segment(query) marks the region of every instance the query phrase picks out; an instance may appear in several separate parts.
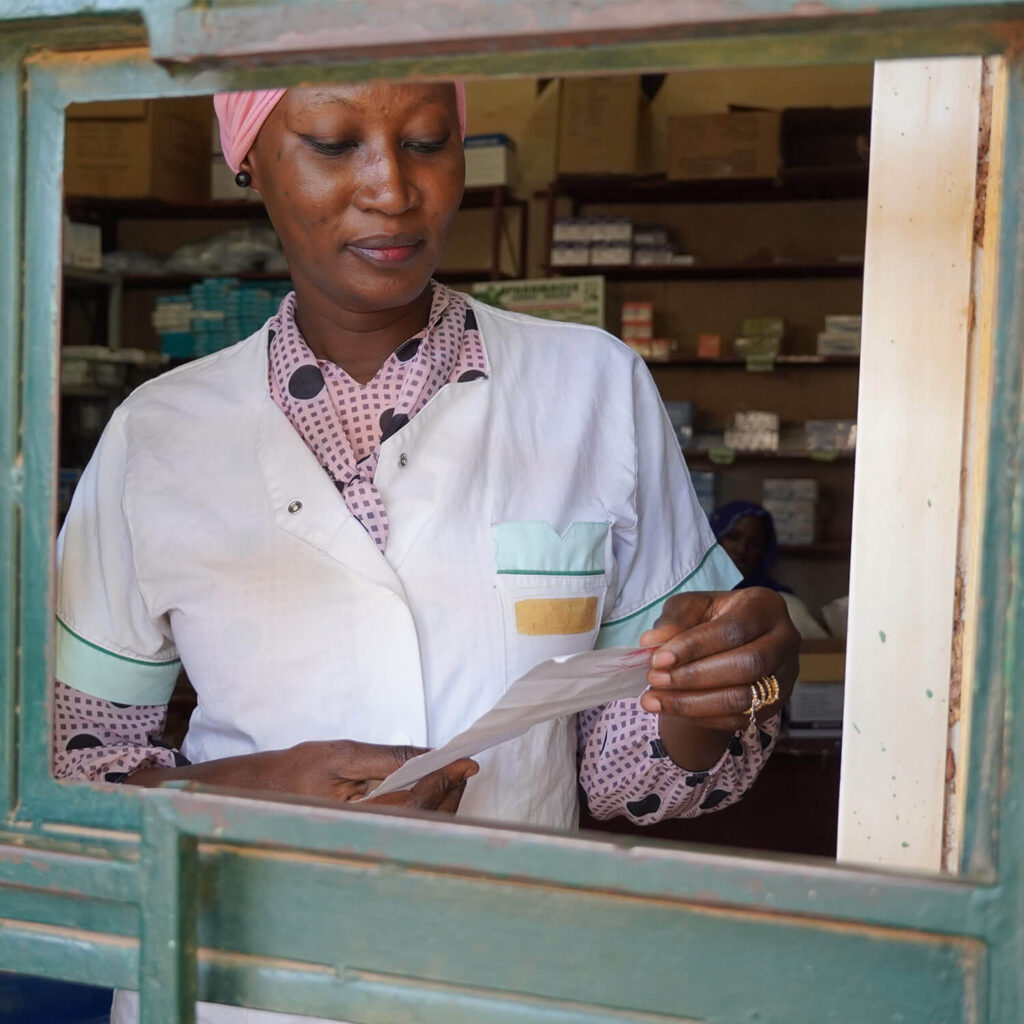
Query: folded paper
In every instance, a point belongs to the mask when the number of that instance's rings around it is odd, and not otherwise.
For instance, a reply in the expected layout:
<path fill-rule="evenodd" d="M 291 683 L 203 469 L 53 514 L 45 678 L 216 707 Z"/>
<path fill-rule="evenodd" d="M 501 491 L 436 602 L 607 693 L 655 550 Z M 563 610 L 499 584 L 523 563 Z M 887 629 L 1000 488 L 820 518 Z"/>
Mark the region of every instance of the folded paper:
<path fill-rule="evenodd" d="M 374 797 L 408 788 L 427 775 L 463 757 L 471 757 L 485 750 L 519 736 L 535 725 L 620 699 L 639 696 L 647 687 L 646 679 L 652 650 L 618 647 L 553 658 L 540 664 L 512 683 L 493 707 L 446 744 L 409 760 L 384 780 L 372 793 Z"/>

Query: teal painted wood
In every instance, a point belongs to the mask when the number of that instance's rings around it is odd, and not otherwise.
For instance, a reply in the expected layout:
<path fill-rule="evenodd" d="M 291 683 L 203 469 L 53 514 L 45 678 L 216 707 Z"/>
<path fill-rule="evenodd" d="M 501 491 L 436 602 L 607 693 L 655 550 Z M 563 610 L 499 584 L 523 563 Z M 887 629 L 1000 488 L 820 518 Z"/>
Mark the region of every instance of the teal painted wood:
<path fill-rule="evenodd" d="M 1019 734 L 1024 695 L 1024 407 L 1024 257 L 1024 61 L 1018 58 L 1009 65 L 995 334 L 994 391 L 991 416 L 986 494 L 987 502 L 981 576 L 981 616 L 967 785 L 971 799 L 967 802 L 962 872 L 996 874 L 1005 893 L 1006 904 L 993 950 L 993 1020 L 1024 1020 L 1024 978 L 1019 968 L 1024 959 L 1024 855 L 1020 846 L 1024 830 L 1024 745 Z"/>
<path fill-rule="evenodd" d="M 31 231 L 27 232 L 26 263 L 34 269 L 25 281 L 25 369 L 23 387 L 26 504 L 35 511 L 23 524 L 20 547 L 22 620 L 20 674 L 24 696 L 21 707 L 18 749 L 21 785 L 17 819 L 32 824 L 53 821 L 138 832 L 140 791 L 100 785 L 58 784 L 43 767 L 50 763 L 49 682 L 52 672 L 52 568 L 56 408 L 59 402 L 57 355 L 59 348 L 58 302 L 61 274 L 59 256 L 62 198 L 62 164 L 53 154 L 63 152 L 64 112 L 67 103 L 106 97 L 141 97 L 212 92 L 224 79 L 211 73 L 174 78 L 163 68 L 131 55 L 93 63 L 88 71 L 69 59 L 30 63 L 27 69 L 27 136 L 25 148 L 25 203 Z M 9 139 L 13 149 L 20 150 L 20 140 Z M 117 846 L 118 839 L 112 836 L 107 842 Z"/>
<path fill-rule="evenodd" d="M 18 400 L 21 281 L 20 234 L 22 220 L 20 147 L 9 144 L 19 136 L 23 121 L 20 81 L 22 52 L 17 46 L 5 47 L 0 40 L 0 172 L 0 817 L 8 817 L 16 799 L 16 772 L 15 711 L 17 702 L 16 653 L 17 589 L 17 533 L 24 475 L 18 454 Z"/>
<path fill-rule="evenodd" d="M 138 983 L 138 950 L 135 942 L 97 932 L 89 933 L 75 928 L 56 926 L 50 927 L 4 919 L 0 924 L 0 966 L 9 971 L 98 986 L 130 987 Z M 164 1024 L 176 1024 L 172 1019 Z"/>
<path fill-rule="evenodd" d="M 110 987 L 138 985 L 137 945 L 140 928 L 140 890 L 138 862 L 111 860 L 95 854 L 86 857 L 81 851 L 42 849 L 37 839 L 34 846 L 26 847 L 22 836 L 19 845 L 0 845 L 0 966 L 21 972 Z"/>
<path fill-rule="evenodd" d="M 982 5 L 949 0 L 934 3 L 900 0 L 870 5 L 853 0 L 834 0 L 811 7 L 788 0 L 713 0 L 700 4 L 681 5 L 673 0 L 648 0 L 641 4 L 603 0 L 530 0 L 501 3 L 443 0 L 427 5 L 410 0 L 344 6 L 344 17 L 338 17 L 339 8 L 312 0 L 259 1 L 247 3 L 199 3 L 173 13 L 162 13 L 158 5 L 147 6 L 144 14 L 156 59 L 186 62 L 231 59 L 247 62 L 286 50 L 296 56 L 319 52 L 353 53 L 386 60 L 405 50 L 423 54 L 470 52 L 479 56 L 505 50 L 523 56 L 539 50 L 571 50 L 617 42 L 627 33 L 648 43 L 697 29 L 706 38 L 734 35 L 739 27 L 762 37 L 791 34 L 794 29 L 832 35 L 840 41 L 844 22 L 862 27 L 873 19 L 901 29 L 916 19 L 925 22 L 955 8 L 962 25 L 991 17 Z"/>
<path fill-rule="evenodd" d="M 19 540 L 19 654 L 20 706 L 19 735 L 21 811 L 35 788 L 50 783 L 49 772 L 39 770 L 49 762 L 48 726 L 49 682 L 52 672 L 53 563 L 57 437 L 56 426 L 59 402 L 58 349 L 62 199 L 58 173 L 37 174 L 38 167 L 60 165 L 53 154 L 63 152 L 64 130 L 59 108 L 52 107 L 42 116 L 43 97 L 32 98 L 31 84 L 28 88 L 30 108 L 26 124 L 24 209 L 25 223 L 24 259 L 26 268 L 24 298 L 24 339 L 21 348 L 22 386 L 22 456 L 24 460 L 24 509 Z"/>
<path fill-rule="evenodd" d="M 133 940 L 138 937 L 140 912 L 138 904 L 91 898 L 87 900 L 71 895 L 44 890 L 30 889 L 19 887 L 0 887 L 0 897 L 5 917 L 21 922 L 29 922 L 113 936 L 119 935 Z"/>
<path fill-rule="evenodd" d="M 682 6 L 670 0 L 652 0 L 644 4 L 534 0 L 528 3 L 484 3 L 479 0 L 449 0 L 444 4 L 422 5 L 408 0 L 344 6 L 310 2 L 188 3 L 184 0 L 132 0 L 76 4 L 67 0 L 24 1 L 17 6 L 21 18 L 39 17 L 40 30 L 71 24 L 75 10 L 107 13 L 111 44 L 124 37 L 143 19 L 154 57 L 170 64 L 205 66 L 229 60 L 236 64 L 236 85 L 247 89 L 290 81 L 384 77 L 437 77 L 526 74 L 543 75 L 612 70 L 662 70 L 668 67 L 770 66 L 864 61 L 915 55 L 995 53 L 1014 45 L 1013 6 L 951 1 L 957 11 L 911 2 L 865 6 L 843 3 L 808 8 L 801 4 L 729 2 Z M 287 63 L 300 58 L 304 69 L 298 76 L 287 70 Z M 306 58 L 330 47 L 335 57 Z M 268 73 L 265 66 L 279 65 L 285 75 Z M 345 37 L 335 47 L 330 42 L 342 29 Z M 408 34 L 408 45 L 402 45 L 398 31 Z"/>
<path fill-rule="evenodd" d="M 180 830 L 198 838 L 250 846 L 280 846 L 314 855 L 334 855 L 413 867 L 600 890 L 641 898 L 674 898 L 732 908 L 815 916 L 882 927 L 907 927 L 935 933 L 983 938 L 992 933 L 1004 897 L 999 888 L 960 880 L 877 873 L 837 867 L 831 861 L 806 859 L 796 863 L 784 856 L 727 854 L 637 838 L 550 833 L 461 822 L 454 826 L 434 818 L 289 801 L 261 802 L 257 813 L 250 798 L 179 790 L 147 794 L 148 810 L 169 816 Z"/>
<path fill-rule="evenodd" d="M 201 995 L 265 1008 L 321 1014 L 348 1020 L 441 1022 L 449 1020 L 445 999 L 419 1004 L 414 993 L 486 994 L 498 1021 L 503 1000 L 524 997 L 617 1011 L 729 1022 L 747 1020 L 792 1024 L 961 1021 L 984 1018 L 984 943 L 974 940 L 760 911 L 712 907 L 706 893 L 693 901 L 667 899 L 644 877 L 647 864 L 638 857 L 609 889 L 440 868 L 435 870 L 347 857 L 288 857 L 281 851 L 228 850 L 233 831 L 223 820 L 213 828 L 217 847 L 201 856 L 199 944 L 213 951 L 212 962 L 282 967 L 295 975 L 295 984 L 276 990 L 239 971 L 221 987 L 204 974 Z M 169 811 L 173 806 L 162 793 L 147 806 L 147 830 Z M 299 826 L 300 807 L 292 829 L 281 832 L 294 852 L 311 833 Z M 176 804 L 186 822 L 193 821 L 189 799 Z M 653 890 L 648 897 L 626 895 L 636 886 Z M 370 982 L 370 992 L 348 988 L 349 982 Z M 548 845 L 560 842 L 556 837 L 536 837 Z"/>
<path fill-rule="evenodd" d="M 196 991 L 197 918 L 199 905 L 197 844 L 194 838 L 180 832 L 166 816 L 147 812 L 143 837 L 142 860 L 142 883 L 143 887 L 140 971 L 140 1024 L 164 1024 L 171 1021 L 181 1024 L 194 1024 Z"/>
<path fill-rule="evenodd" d="M 211 955 L 199 965 L 202 990 L 276 1008 L 346 1008 L 358 1020 L 609 1020 L 589 999 L 615 1006 L 610 1019 L 661 1019 L 691 1006 L 714 1021 L 786 1020 L 846 1020 L 866 1007 L 879 1019 L 973 1019 L 1020 1024 L 1021 890 L 1019 844 L 1004 841 L 996 857 L 986 854 L 994 829 L 1020 836 L 1021 749 L 1006 743 L 1004 790 L 995 790 L 998 756 L 971 776 L 970 792 L 992 800 L 974 824 L 970 866 L 994 884 L 941 882 L 664 849 L 477 828 L 184 794 L 149 794 L 148 815 L 162 815 L 148 841 L 166 860 L 148 866 L 153 879 L 171 876 L 198 836 L 250 846 L 289 837 L 292 853 L 225 852 L 203 860 L 200 892 L 223 902 L 200 916 L 205 939 L 246 956 Z M 53 160 L 65 100 L 200 91 L 226 83 L 251 84 L 345 75 L 428 72 L 645 67 L 672 56 L 697 64 L 755 56 L 755 64 L 984 48 L 1012 38 L 995 22 L 969 12 L 921 13 L 897 28 L 882 15 L 802 23 L 799 30 L 724 42 L 718 28 L 700 41 L 606 45 L 579 52 L 494 53 L 485 58 L 428 56 L 286 70 L 170 75 L 143 60 L 92 62 L 88 69 L 40 60 L 30 65 L 28 153 L 25 398 L 42 400 L 35 410 L 26 403 L 25 522 L 21 548 L 23 581 L 21 769 L 24 796 L 18 818 L 0 829 L 33 857 L 56 845 L 47 820 L 137 830 L 142 795 L 103 787 L 58 786 L 47 777 L 48 575 L 52 529 L 59 161 Z M 0 891 L 21 918 L 0 922 L 0 965 L 117 985 L 150 984 L 149 1002 L 175 1014 L 188 1004 L 190 916 L 200 905 L 185 898 L 169 909 L 158 886 L 138 887 L 138 871 L 126 861 L 111 869 L 105 855 L 131 846 L 131 837 L 83 833 L 80 844 L 95 855 L 97 879 L 93 891 L 71 867 L 40 884 L 41 866 L 8 860 Z M 997 344 L 1000 377 L 989 488 L 993 506 L 1005 498 L 1007 513 L 993 513 L 986 534 L 986 613 L 979 664 L 992 670 L 986 722 L 1008 727 L 1021 696 L 1019 646 L 1024 614 L 1019 576 L 1021 546 L 1020 415 L 1021 317 L 1013 286 L 1022 267 L 1018 213 L 1004 210 L 1002 299 Z M 635 979 L 601 969 L 613 941 L 652 956 L 671 989 L 635 992 Z M 119 877 L 150 916 L 142 970 L 134 938 L 112 933 L 130 928 L 131 912 L 103 887 Z M 0 223 L 0 279 L 21 288 L 19 231 Z M 1021 172 L 1019 115 L 1015 113 L 1006 175 L 1016 197 Z M 727 948 L 730 976 L 679 964 Z M 526 949 L 532 970 L 499 977 L 494 962 Z M 20 79 L 18 61 L 0 56 L 0 103 Z M 22 150 L 17 122 L 0 121 L 4 160 Z M 379 926 L 366 943 L 337 922 L 360 914 Z M 61 15 L 98 5 L 20 4 L 21 11 Z M 5 675 L 0 726 L 10 726 L 15 691 Z M 72 924 L 56 923 L 72 894 L 83 902 Z M 847 988 L 835 964 L 850 978 L 877 977 L 884 986 Z M 575 982 L 590 981 L 586 993 L 570 989 L 562 964 L 578 965 Z M 567 940 L 568 920 L 583 922 L 584 947 Z M 402 918 L 412 918 L 419 947 L 397 933 Z M 287 925 L 276 932 L 255 911 L 283 914 Z M 126 39 L 125 22 L 110 15 L 111 42 Z M 13 773 L 0 756 L 4 795 L 13 795 Z M 770 1006 L 757 1001 L 781 982 L 787 987 Z M 728 989 L 749 962 L 756 965 L 734 995 Z M 588 17 L 618 5 L 576 5 Z M 424 34 L 423 47 L 441 49 L 437 30 Z M 3 353 L 19 352 L 16 321 Z M 713 1004 L 708 979 L 722 981 L 722 998 Z M 1018 66 L 1010 101 L 1021 111 Z M 438 933 L 464 938 L 463 946 L 438 943 Z M 363 859 L 361 867 L 336 862 L 338 853 Z M 295 18 L 311 16 L 312 4 L 296 3 Z M 19 496 L 13 477 L 0 497 Z M 403 972 L 387 971 L 391 950 Z M 189 27 L 173 17 L 161 30 Z M 297 946 L 312 960 L 290 959 Z M 992 736 L 980 723 L 982 748 Z M 1009 569 L 995 564 L 1009 551 Z M 159 973 L 170 958 L 174 974 Z"/>
<path fill-rule="evenodd" d="M 102 856 L 94 850 L 84 853 L 80 847 L 73 852 L 54 848 L 58 845 L 51 840 L 45 848 L 26 847 L 21 836 L 18 845 L 0 845 L 0 886 L 10 887 L 19 886 L 54 892 L 85 900 L 122 901 L 136 906 L 142 896 L 137 858 L 133 860 L 118 860 Z"/>

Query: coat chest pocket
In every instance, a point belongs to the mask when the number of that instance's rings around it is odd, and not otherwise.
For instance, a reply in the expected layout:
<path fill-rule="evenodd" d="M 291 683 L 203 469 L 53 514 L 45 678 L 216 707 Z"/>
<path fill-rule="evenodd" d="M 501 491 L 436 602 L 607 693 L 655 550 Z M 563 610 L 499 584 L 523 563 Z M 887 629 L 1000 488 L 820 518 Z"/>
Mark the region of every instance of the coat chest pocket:
<path fill-rule="evenodd" d="M 501 608 L 505 644 L 506 686 L 537 664 L 554 656 L 576 653 L 593 648 L 601 622 L 607 586 L 605 564 L 608 522 L 574 522 L 561 536 L 546 522 L 514 521 L 494 525 L 496 586 Z"/>

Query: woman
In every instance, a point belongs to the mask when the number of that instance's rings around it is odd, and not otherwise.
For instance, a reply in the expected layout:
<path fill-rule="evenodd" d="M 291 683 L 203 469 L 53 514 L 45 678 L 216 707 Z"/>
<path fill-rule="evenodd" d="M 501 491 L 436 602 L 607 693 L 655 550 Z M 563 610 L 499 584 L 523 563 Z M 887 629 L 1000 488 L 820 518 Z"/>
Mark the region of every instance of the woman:
<path fill-rule="evenodd" d="M 732 559 L 743 578 L 737 588 L 763 587 L 778 592 L 785 602 L 792 621 L 804 639 L 826 638 L 828 634 L 816 620 L 804 602 L 791 592 L 790 588 L 774 579 L 770 573 L 778 555 L 778 544 L 773 518 L 765 508 L 752 502 L 737 500 L 716 508 L 710 519 L 712 530 L 722 547 Z"/>
<path fill-rule="evenodd" d="M 58 775 L 149 785 L 179 779 L 349 799 L 421 746 L 441 744 L 491 706 L 509 683 L 542 659 L 606 644 L 654 646 L 647 694 L 535 728 L 523 737 L 453 766 L 401 797 L 405 805 L 550 827 L 574 827 L 578 780 L 594 814 L 649 822 L 726 806 L 740 797 L 766 758 L 778 724 L 777 703 L 753 714 L 754 681 L 774 673 L 784 700 L 793 682 L 797 641 L 780 600 L 767 591 L 731 592 L 739 577 L 706 526 L 650 376 L 628 348 L 593 327 L 549 323 L 494 310 L 431 281 L 464 188 L 462 91 L 454 86 L 371 83 L 217 97 L 224 152 L 241 181 L 259 190 L 283 245 L 295 287 L 271 322 L 239 345 L 160 377 L 136 391 L 115 414 L 76 493 L 60 539 L 55 759 Z M 181 753 L 154 745 L 181 658 L 199 702 Z M 236 1020 L 231 1010 L 203 1008 L 201 1020 Z"/>

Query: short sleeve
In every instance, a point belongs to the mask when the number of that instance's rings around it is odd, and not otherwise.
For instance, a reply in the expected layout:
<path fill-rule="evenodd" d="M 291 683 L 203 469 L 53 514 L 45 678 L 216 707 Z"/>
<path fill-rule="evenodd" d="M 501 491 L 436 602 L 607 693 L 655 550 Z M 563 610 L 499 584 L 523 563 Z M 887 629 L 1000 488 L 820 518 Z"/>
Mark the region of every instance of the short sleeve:
<path fill-rule="evenodd" d="M 57 541 L 57 589 L 56 678 L 66 685 L 90 695 L 118 703 L 142 705 L 164 704 L 169 700 L 180 665 L 166 616 L 151 615 L 137 577 L 131 533 L 124 502 L 128 462 L 125 416 L 120 408 L 110 421 L 76 489 L 68 515 Z"/>
<path fill-rule="evenodd" d="M 633 373 L 633 425 L 635 477 L 632 524 L 614 531 L 613 548 L 618 584 L 610 610 L 605 615 L 597 641 L 598 647 L 635 646 L 640 636 L 656 622 L 666 599 L 684 591 L 717 591 L 733 589 L 742 577 L 724 550 L 717 544 L 706 517 L 697 500 L 683 456 L 655 384 L 645 365 L 637 358 Z"/>

